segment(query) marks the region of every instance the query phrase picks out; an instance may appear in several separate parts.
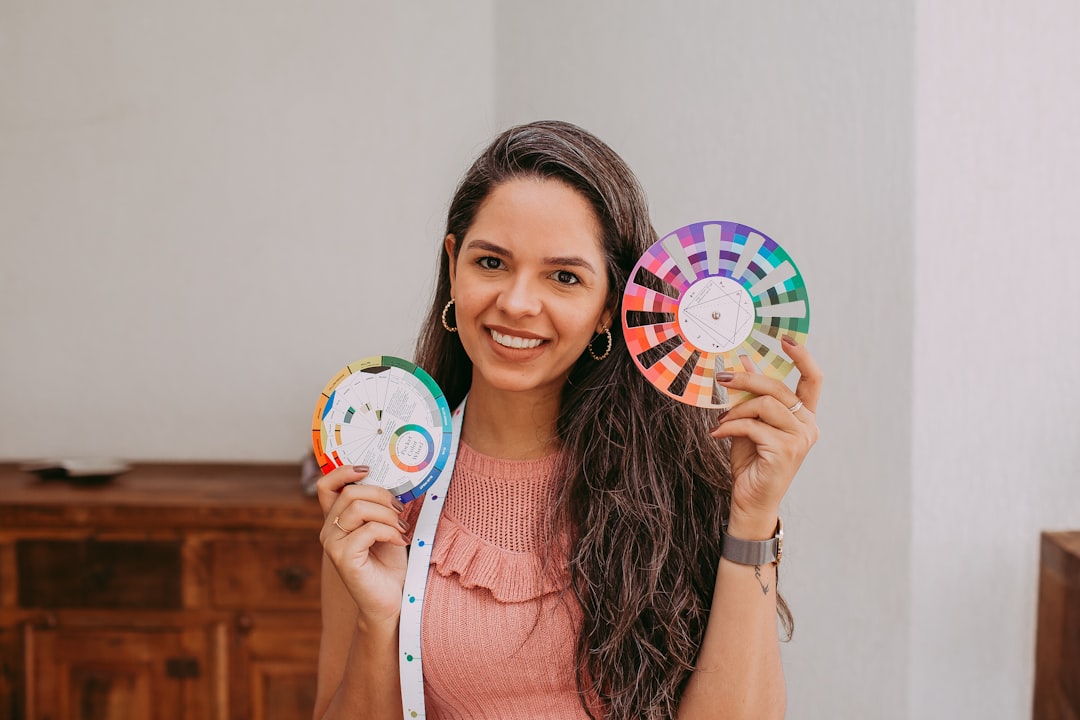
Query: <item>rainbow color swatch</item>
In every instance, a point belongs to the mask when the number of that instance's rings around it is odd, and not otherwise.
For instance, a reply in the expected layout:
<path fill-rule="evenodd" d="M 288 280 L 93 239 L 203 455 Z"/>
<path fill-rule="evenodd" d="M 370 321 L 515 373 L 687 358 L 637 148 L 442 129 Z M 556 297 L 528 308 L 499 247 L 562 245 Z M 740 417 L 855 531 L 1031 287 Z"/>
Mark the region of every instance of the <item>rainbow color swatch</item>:
<path fill-rule="evenodd" d="M 810 310 L 802 276 L 786 251 L 769 237 L 751 227 L 728 221 L 704 221 L 676 229 L 651 246 L 635 265 L 623 295 L 623 329 L 629 352 L 645 377 L 662 392 L 686 404 L 725 410 L 751 396 L 743 392 L 730 392 L 713 380 L 719 371 L 746 372 L 751 368 L 773 378 L 784 380 L 794 368 L 780 341 L 783 334 L 803 343 L 809 330 Z"/>
<path fill-rule="evenodd" d="M 451 415 L 445 396 L 430 375 L 409 361 L 390 356 L 372 356 L 348 365 L 326 385 L 315 408 L 312 429 L 312 441 L 316 459 L 325 474 L 342 465 L 367 465 L 370 469 L 364 481 L 388 489 L 404 503 L 424 493 L 435 481 L 446 465 L 451 445 Z"/>

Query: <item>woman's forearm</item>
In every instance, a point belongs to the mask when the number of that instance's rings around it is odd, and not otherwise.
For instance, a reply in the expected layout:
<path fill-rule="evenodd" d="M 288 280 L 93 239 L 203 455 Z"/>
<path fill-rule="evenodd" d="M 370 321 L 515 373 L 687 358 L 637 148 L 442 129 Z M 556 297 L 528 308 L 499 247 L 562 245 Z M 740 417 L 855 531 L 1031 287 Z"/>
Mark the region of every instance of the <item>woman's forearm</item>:
<path fill-rule="evenodd" d="M 373 633 L 365 633 L 359 628 L 353 635 L 341 683 L 323 716 L 324 720 L 339 718 L 374 720 L 402 720 L 399 667 L 397 657 L 397 631 L 390 633 L 379 630 Z"/>
<path fill-rule="evenodd" d="M 396 623 L 390 622 L 369 626 L 360 618 L 357 606 L 350 596 L 329 559 L 324 556 L 322 576 L 322 611 L 323 629 L 319 655 L 317 696 L 313 717 L 317 720 L 341 718 L 373 720 L 402 720 L 398 655 L 398 631 Z"/>
<path fill-rule="evenodd" d="M 690 678 L 679 708 L 679 720 L 702 720 L 708 718 L 768 720 L 785 716 L 786 693 L 780 656 L 777 625 L 776 564 L 757 566 L 741 565 L 722 558 L 719 565 L 710 616 L 696 667 Z M 770 525 L 766 522 L 728 527 L 732 536 L 750 540 L 767 539 L 775 528 L 775 518 Z"/>

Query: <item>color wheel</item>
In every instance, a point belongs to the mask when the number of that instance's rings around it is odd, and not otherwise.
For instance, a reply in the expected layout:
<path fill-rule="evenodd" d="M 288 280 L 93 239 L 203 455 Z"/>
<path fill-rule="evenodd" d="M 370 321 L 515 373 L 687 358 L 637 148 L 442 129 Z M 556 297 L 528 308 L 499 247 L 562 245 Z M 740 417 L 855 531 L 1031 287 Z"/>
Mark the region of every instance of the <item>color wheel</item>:
<path fill-rule="evenodd" d="M 631 356 L 645 377 L 662 392 L 686 404 L 725 410 L 751 396 L 744 392 L 730 392 L 713 381 L 716 371 L 746 372 L 742 356 L 763 374 L 782 380 L 795 368 L 780 342 L 784 334 L 803 344 L 809 329 L 809 305 L 803 278 L 786 251 L 766 235 L 750 227 L 730 221 L 705 221 L 679 228 L 654 243 L 634 267 L 624 293 L 622 315 L 625 339 Z"/>
<path fill-rule="evenodd" d="M 371 469 L 363 482 L 389 489 L 402 503 L 424 494 L 446 466 L 451 446 L 451 414 L 445 397 L 435 381 L 422 369 L 408 361 L 390 356 L 372 356 L 348 365 L 328 383 L 319 399 L 313 416 L 312 441 L 317 461 L 325 474 L 342 465 L 367 465 Z"/>

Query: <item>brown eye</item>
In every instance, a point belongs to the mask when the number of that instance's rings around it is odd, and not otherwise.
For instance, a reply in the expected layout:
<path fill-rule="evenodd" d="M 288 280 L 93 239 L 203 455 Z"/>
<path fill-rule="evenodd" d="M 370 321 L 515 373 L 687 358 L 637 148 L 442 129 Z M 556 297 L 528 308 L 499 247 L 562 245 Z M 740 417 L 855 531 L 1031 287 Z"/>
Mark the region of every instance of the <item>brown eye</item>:
<path fill-rule="evenodd" d="M 572 285 L 580 283 L 580 279 L 572 272 L 564 270 L 554 272 L 553 277 L 559 284 Z"/>
<path fill-rule="evenodd" d="M 483 269 L 494 270 L 500 269 L 502 266 L 502 260 L 493 256 L 485 256 L 477 260 L 478 265 Z"/>

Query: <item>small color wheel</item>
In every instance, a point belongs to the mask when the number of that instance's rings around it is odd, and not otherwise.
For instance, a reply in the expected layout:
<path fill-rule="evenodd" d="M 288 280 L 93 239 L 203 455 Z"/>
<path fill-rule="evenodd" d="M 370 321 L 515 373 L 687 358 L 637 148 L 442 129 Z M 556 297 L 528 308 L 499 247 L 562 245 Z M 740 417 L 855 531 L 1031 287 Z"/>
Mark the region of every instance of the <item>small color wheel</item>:
<path fill-rule="evenodd" d="M 451 415 L 445 396 L 430 375 L 411 362 L 390 356 L 372 356 L 349 365 L 331 379 L 320 396 L 313 415 L 312 440 L 316 458 L 325 474 L 340 465 L 367 465 L 370 469 L 364 481 L 388 489 L 404 503 L 424 493 L 434 482 L 446 465 L 451 445 Z"/>

